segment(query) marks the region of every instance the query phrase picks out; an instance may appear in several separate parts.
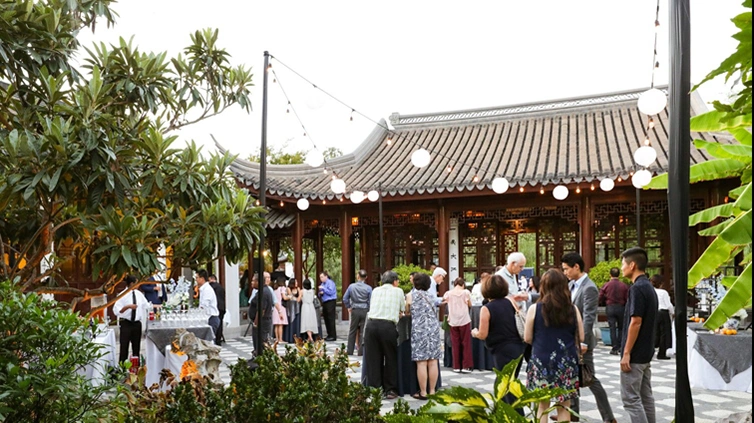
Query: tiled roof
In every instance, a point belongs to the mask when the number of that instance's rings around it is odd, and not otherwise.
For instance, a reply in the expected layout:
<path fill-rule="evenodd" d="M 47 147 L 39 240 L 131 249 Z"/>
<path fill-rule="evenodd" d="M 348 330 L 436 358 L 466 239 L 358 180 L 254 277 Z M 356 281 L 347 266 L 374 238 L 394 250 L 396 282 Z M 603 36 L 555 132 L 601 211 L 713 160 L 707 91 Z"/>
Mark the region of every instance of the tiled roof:
<path fill-rule="evenodd" d="M 512 186 L 532 186 L 589 182 L 607 177 L 627 179 L 638 168 L 633 159 L 633 152 L 642 145 L 645 135 L 646 116 L 640 113 L 636 104 L 644 89 L 612 94 L 494 108 L 419 115 L 394 115 L 389 118 L 394 129 L 390 146 L 386 141 L 388 134 L 384 120 L 354 152 L 327 162 L 347 184 L 347 193 L 355 190 L 370 191 L 381 183 L 383 195 L 428 194 L 457 191 L 490 190 L 493 177 L 504 175 Z M 307 165 L 267 165 L 267 190 L 270 195 L 324 200 L 337 198 L 330 189 L 330 176 L 324 173 L 322 167 L 312 168 Z M 669 117 L 666 109 L 658 115 L 651 139 L 658 157 L 650 169 L 654 174 L 667 171 L 669 148 Z M 237 158 L 231 167 L 241 182 L 255 189 L 259 187 L 259 164 Z M 432 162 L 426 168 L 416 169 L 410 162 L 411 154 L 421 145 L 432 153 Z M 693 139 L 730 143 L 730 139 L 709 133 L 691 133 Z M 691 145 L 691 164 L 707 161 L 711 157 Z M 694 92 L 691 105 L 701 113 L 702 101 Z M 472 182 L 476 173 L 480 177 L 477 183 Z M 452 165 L 452 172 L 445 170 Z"/>
<path fill-rule="evenodd" d="M 267 229 L 281 229 L 289 227 L 294 223 L 296 218 L 295 215 L 287 214 L 283 211 L 274 209 L 269 209 L 268 213 L 265 216 L 265 224 Z"/>

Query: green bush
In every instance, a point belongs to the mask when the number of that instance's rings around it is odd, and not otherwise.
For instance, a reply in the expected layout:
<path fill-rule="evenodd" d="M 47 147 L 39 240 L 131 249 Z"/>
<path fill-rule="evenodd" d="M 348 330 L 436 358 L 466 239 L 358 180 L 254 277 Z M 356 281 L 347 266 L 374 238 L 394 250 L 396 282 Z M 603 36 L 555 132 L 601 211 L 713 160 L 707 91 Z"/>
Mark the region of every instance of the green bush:
<path fill-rule="evenodd" d="M 412 265 L 401 265 L 394 268 L 391 270 L 397 273 L 400 283 L 399 287 L 406 293 L 410 292 L 413 287 L 410 281 L 410 275 L 412 272 L 423 273 L 431 276 L 431 272 L 415 265 L 411 264 Z"/>
<path fill-rule="evenodd" d="M 94 387 L 81 375 L 77 373 L 100 356 L 100 346 L 91 342 L 84 334 L 89 330 L 86 321 L 67 309 L 63 309 L 33 293 L 24 294 L 19 287 L 8 282 L 1 282 L 0 287 L 0 381 L 0 421 L 15 422 L 90 422 L 109 421 L 108 416 L 118 413 L 121 405 L 117 387 L 107 380 L 103 386 Z"/>
<path fill-rule="evenodd" d="M 600 288 L 611 279 L 610 272 L 610 268 L 616 268 L 621 269 L 621 259 L 617 259 L 610 261 L 603 261 L 589 269 L 588 274 L 590 279 L 595 282 L 598 288 Z M 629 282 L 626 278 L 620 277 L 623 282 L 628 284 Z"/>

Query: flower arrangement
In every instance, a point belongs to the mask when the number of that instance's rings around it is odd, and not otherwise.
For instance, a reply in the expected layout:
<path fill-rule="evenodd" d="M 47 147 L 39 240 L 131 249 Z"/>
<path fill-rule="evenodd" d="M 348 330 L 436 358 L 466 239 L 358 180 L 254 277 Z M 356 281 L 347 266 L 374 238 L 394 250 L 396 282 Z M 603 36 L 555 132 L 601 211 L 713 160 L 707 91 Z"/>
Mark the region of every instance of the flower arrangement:
<path fill-rule="evenodd" d="M 168 310 L 173 309 L 178 309 L 189 306 L 191 297 L 190 292 L 192 283 L 182 276 L 176 281 L 171 278 L 166 285 L 169 294 L 167 303 L 162 307 L 166 307 Z"/>

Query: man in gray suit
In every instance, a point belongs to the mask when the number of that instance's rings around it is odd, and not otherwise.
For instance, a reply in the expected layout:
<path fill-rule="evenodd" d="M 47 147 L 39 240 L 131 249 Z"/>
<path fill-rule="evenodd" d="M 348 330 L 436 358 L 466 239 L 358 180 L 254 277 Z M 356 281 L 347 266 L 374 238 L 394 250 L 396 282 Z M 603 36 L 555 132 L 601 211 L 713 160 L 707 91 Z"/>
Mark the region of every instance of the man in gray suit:
<path fill-rule="evenodd" d="M 571 297 L 573 304 L 577 306 L 582 316 L 585 337 L 584 341 L 587 345 L 587 351 L 583 355 L 584 366 L 590 368 L 594 375 L 594 362 L 593 351 L 597 343 L 593 330 L 597 318 L 599 291 L 596 285 L 584 270 L 584 260 L 578 253 L 565 253 L 560 260 L 563 271 L 570 281 Z M 595 373 L 594 382 L 589 388 L 594 396 L 603 422 L 615 422 L 613 413 L 605 391 Z M 579 412 L 579 398 L 572 400 L 571 407 L 574 411 Z"/>

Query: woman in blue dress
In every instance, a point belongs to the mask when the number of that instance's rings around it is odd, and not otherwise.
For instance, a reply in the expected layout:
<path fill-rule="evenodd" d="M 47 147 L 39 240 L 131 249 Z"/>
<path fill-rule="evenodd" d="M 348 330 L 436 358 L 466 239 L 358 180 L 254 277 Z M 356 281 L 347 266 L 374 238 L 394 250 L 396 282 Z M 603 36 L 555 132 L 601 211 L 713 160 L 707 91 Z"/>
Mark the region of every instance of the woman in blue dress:
<path fill-rule="evenodd" d="M 567 278 L 560 270 L 550 269 L 542 276 L 540 284 L 540 300 L 528 310 L 525 328 L 525 342 L 532 344 L 532 352 L 527 371 L 527 389 L 548 388 L 561 388 L 573 391 L 553 398 L 558 405 L 558 421 L 570 421 L 570 413 L 565 407 L 569 407 L 571 399 L 578 397 L 578 354 L 577 349 L 584 338 L 582 319 L 578 310 L 571 301 Z M 540 402 L 538 413 L 541 423 L 547 422 L 547 414 L 545 410 L 550 407 L 550 401 Z"/>
<path fill-rule="evenodd" d="M 412 291 L 411 310 L 412 319 L 411 346 L 412 361 L 416 362 L 417 368 L 417 377 L 420 391 L 413 395 L 415 399 L 426 400 L 427 395 L 434 395 L 439 374 L 438 360 L 442 358 L 443 352 L 442 338 L 440 336 L 440 328 L 435 309 L 434 298 L 427 292 L 431 283 L 429 276 L 424 274 L 416 274 L 413 279 L 415 289 Z"/>

